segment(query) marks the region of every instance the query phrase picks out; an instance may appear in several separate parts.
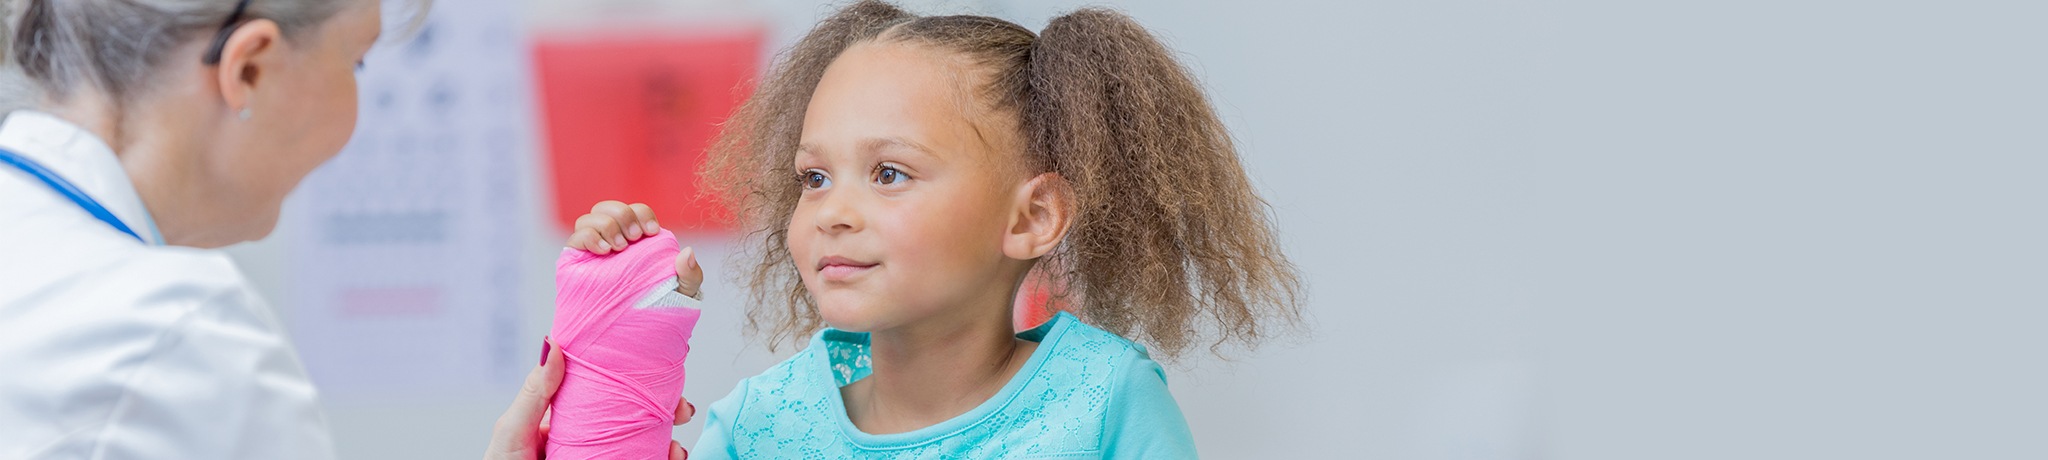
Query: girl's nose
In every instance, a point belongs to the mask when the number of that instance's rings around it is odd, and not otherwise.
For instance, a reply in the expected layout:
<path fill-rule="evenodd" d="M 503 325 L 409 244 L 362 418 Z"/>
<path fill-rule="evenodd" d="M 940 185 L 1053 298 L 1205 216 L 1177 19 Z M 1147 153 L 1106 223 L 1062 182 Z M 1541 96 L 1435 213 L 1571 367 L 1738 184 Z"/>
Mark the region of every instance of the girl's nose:
<path fill-rule="evenodd" d="M 828 193 L 819 205 L 815 218 L 815 225 L 824 234 L 835 234 L 847 232 L 857 232 L 865 226 L 858 208 L 857 197 L 852 193 Z"/>

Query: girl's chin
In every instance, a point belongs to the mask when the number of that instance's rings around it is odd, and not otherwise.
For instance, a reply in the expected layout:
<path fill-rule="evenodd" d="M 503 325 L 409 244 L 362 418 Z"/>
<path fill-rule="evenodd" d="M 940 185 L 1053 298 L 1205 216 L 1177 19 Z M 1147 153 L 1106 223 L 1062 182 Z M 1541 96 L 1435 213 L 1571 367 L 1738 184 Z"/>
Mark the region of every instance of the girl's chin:
<path fill-rule="evenodd" d="M 874 310 L 857 302 L 834 302 L 828 299 L 820 299 L 820 305 L 819 310 L 821 318 L 826 324 L 834 329 L 850 332 L 873 332 L 878 318 Z"/>

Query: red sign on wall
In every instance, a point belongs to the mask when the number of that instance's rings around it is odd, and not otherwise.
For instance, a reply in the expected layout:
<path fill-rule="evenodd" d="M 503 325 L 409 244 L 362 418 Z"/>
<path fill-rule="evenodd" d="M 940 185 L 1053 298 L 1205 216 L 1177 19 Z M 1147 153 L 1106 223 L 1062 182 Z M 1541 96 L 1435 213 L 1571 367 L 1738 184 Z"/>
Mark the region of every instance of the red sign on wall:
<path fill-rule="evenodd" d="M 719 126 L 746 97 L 759 70 L 765 34 L 758 28 L 721 33 L 540 35 L 536 40 L 535 53 L 547 152 L 551 164 L 555 217 L 566 231 L 599 200 L 644 202 L 656 209 L 664 227 L 685 232 L 723 229 L 725 212 L 706 197 L 699 197 L 698 172 Z"/>

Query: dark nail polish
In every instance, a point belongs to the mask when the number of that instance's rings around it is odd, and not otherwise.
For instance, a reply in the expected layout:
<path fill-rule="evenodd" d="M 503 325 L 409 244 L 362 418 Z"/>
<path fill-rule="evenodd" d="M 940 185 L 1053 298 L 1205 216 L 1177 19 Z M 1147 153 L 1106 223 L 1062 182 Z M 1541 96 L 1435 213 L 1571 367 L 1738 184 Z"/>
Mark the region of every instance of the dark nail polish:
<path fill-rule="evenodd" d="M 545 365 L 551 350 L 552 344 L 545 335 L 544 337 L 543 349 L 540 358 L 540 365 Z"/>

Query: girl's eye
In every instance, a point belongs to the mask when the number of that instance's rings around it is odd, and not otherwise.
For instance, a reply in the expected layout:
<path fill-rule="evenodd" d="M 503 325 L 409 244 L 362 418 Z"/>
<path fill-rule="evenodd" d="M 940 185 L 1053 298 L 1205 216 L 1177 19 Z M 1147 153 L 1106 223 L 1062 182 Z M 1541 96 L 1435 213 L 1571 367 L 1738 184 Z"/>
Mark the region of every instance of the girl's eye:
<path fill-rule="evenodd" d="M 878 167 L 875 175 L 875 179 L 878 184 L 887 185 L 895 184 L 907 179 L 908 175 L 893 167 L 884 165 Z"/>
<path fill-rule="evenodd" d="M 823 189 L 831 184 L 831 180 L 821 172 L 814 170 L 808 170 L 799 174 L 799 181 L 805 189 L 810 190 Z"/>

